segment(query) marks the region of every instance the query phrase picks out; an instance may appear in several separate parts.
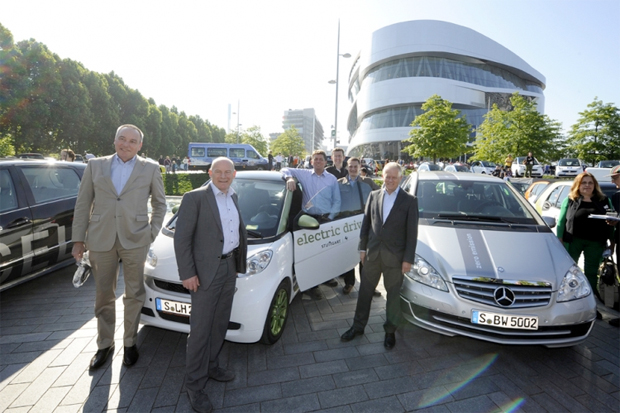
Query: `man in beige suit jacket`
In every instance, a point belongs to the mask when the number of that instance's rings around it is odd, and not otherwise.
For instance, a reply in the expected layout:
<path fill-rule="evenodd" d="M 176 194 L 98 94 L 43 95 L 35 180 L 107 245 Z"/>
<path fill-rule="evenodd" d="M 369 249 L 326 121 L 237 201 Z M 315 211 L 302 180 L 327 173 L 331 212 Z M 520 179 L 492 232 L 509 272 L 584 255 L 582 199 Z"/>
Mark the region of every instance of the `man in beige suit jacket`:
<path fill-rule="evenodd" d="M 145 299 L 143 280 L 143 270 L 148 248 L 160 231 L 166 210 L 165 194 L 159 166 L 136 155 L 142 146 L 143 132 L 134 125 L 122 125 L 117 130 L 114 142 L 116 151 L 114 155 L 89 160 L 81 184 L 75 208 L 72 235 L 74 244 L 72 253 L 76 260 L 80 260 L 87 247 L 96 287 L 95 315 L 98 323 L 97 352 L 91 361 L 90 368 L 95 369 L 102 366 L 114 351 L 115 309 L 115 293 L 119 268 L 119 260 L 122 260 L 125 286 L 124 303 L 124 352 L 123 363 L 128 366 L 135 364 L 138 358 L 136 342 L 141 310 Z M 151 196 L 152 215 L 149 222 L 148 211 L 148 201 Z"/>

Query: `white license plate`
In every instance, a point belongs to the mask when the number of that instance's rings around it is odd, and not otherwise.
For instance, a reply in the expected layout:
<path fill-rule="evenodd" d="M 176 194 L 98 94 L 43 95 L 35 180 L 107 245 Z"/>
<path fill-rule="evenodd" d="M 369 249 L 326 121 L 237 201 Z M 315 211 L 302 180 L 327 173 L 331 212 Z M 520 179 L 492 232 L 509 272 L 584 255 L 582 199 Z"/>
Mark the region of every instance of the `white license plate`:
<path fill-rule="evenodd" d="M 157 311 L 161 311 L 166 313 L 184 316 L 189 316 L 191 312 L 191 304 L 187 303 L 180 302 L 167 300 L 159 298 L 156 298 L 156 307 Z"/>
<path fill-rule="evenodd" d="M 534 316 L 519 316 L 499 314 L 485 311 L 472 310 L 471 322 L 474 324 L 481 324 L 503 328 L 511 329 L 515 329 L 538 330 L 538 317 Z"/>

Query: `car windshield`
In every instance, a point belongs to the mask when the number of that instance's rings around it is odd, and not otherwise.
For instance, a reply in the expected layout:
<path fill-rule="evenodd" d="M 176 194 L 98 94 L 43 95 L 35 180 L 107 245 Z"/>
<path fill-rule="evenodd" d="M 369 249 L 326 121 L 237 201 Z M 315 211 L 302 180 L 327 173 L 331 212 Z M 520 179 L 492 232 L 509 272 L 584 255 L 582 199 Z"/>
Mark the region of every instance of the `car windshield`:
<path fill-rule="evenodd" d="M 265 238 L 277 235 L 285 199 L 286 190 L 284 181 L 253 180 L 240 178 L 236 178 L 231 186 L 237 194 L 238 198 L 238 205 L 247 230 L 249 238 Z M 172 231 L 175 228 L 176 216 L 165 226 Z"/>
<path fill-rule="evenodd" d="M 523 198 L 519 196 L 504 182 L 489 182 L 483 181 L 479 182 L 447 179 L 447 180 L 420 180 L 416 189 L 419 206 L 420 218 L 482 221 L 516 223 L 521 224 L 538 224 L 539 220 L 535 218 L 529 207 L 525 205 Z"/>
<path fill-rule="evenodd" d="M 600 161 L 599 163 L 599 167 L 602 168 L 612 168 L 615 166 L 620 165 L 620 161 L 616 160 L 611 160 L 607 161 Z"/>
<path fill-rule="evenodd" d="M 453 165 L 457 172 L 469 172 L 469 167 L 468 167 L 464 165 Z"/>
<path fill-rule="evenodd" d="M 493 162 L 485 161 L 483 161 L 481 162 L 482 166 L 487 167 L 493 167 L 493 168 L 497 165 Z"/>
<path fill-rule="evenodd" d="M 562 159 L 558 162 L 558 166 L 580 166 L 580 163 L 578 159 Z"/>

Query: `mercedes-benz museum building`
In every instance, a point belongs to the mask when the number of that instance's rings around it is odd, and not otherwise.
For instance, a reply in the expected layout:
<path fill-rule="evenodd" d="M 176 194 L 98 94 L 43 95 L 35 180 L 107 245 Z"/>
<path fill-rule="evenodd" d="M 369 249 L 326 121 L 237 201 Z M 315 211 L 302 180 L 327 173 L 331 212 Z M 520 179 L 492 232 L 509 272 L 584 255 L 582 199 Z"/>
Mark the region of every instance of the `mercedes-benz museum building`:
<path fill-rule="evenodd" d="M 347 125 L 349 136 L 348 155 L 376 159 L 399 159 L 403 141 L 409 138 L 410 125 L 415 116 L 422 113 L 421 106 L 431 96 L 436 94 L 453 103 L 453 109 L 458 109 L 475 129 L 483 122 L 484 116 L 494 103 L 506 110 L 510 109 L 509 97 L 516 91 L 522 95 L 534 99 L 540 112 L 544 114 L 544 96 L 545 80 L 544 76 L 511 51 L 487 37 L 471 29 L 447 22 L 428 20 L 420 20 L 397 23 L 380 29 L 372 33 L 370 41 L 357 55 L 349 75 L 349 100 L 351 105 Z"/>

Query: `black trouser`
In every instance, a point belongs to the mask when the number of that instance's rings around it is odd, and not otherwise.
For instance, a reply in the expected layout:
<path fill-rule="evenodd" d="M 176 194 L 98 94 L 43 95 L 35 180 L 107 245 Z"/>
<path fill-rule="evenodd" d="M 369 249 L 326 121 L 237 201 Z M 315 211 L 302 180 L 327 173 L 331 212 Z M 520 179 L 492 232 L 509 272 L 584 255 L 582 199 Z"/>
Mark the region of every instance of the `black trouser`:
<path fill-rule="evenodd" d="M 355 286 L 355 280 L 356 282 L 355 275 L 355 268 L 353 268 L 342 275 L 344 280 L 345 285 Z M 359 269 L 361 275 L 363 267 L 363 266 L 362 262 L 359 262 Z"/>

